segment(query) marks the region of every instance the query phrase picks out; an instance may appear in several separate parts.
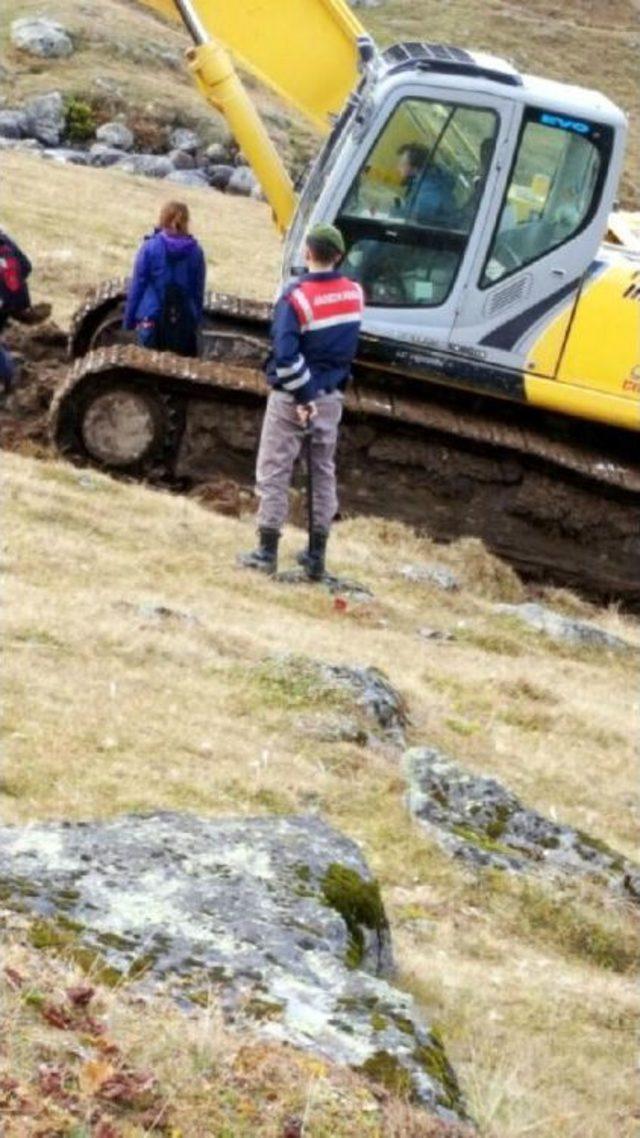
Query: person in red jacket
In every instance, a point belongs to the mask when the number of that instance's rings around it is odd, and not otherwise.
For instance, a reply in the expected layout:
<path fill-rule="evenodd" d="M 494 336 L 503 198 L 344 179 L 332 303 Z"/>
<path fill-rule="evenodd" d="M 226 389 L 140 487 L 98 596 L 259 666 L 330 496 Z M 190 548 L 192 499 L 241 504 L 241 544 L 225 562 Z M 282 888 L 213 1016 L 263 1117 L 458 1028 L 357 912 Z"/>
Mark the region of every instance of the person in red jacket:
<path fill-rule="evenodd" d="M 240 556 L 241 565 L 268 573 L 276 572 L 279 537 L 288 512 L 288 497 L 294 465 L 301 448 L 305 427 L 311 424 L 311 460 L 313 475 L 313 529 L 308 550 L 300 560 L 311 580 L 320 580 L 324 576 L 327 538 L 338 507 L 336 483 L 335 454 L 344 396 L 356 350 L 364 308 L 363 292 L 359 284 L 341 274 L 338 267 L 346 251 L 342 233 L 333 225 L 322 224 L 312 227 L 306 239 L 306 274 L 286 287 L 276 305 L 271 335 L 272 349 L 265 372 L 272 391 L 268 399 L 257 460 L 258 525 L 259 545 L 254 552 Z"/>

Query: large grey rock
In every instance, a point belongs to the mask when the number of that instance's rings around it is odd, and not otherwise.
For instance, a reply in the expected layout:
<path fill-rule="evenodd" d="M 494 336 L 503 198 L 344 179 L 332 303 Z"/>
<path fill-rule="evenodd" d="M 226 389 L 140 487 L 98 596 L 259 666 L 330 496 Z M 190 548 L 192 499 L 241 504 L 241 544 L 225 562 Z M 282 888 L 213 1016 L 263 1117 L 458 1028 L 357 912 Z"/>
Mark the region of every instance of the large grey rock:
<path fill-rule="evenodd" d="M 173 166 L 177 170 L 192 170 L 196 168 L 196 160 L 192 155 L 183 150 L 175 149 L 170 152 L 168 156 Z"/>
<path fill-rule="evenodd" d="M 57 90 L 31 99 L 26 103 L 25 108 L 28 135 L 35 138 L 46 146 L 54 147 L 60 144 L 65 128 L 65 108 L 62 96 Z"/>
<path fill-rule="evenodd" d="M 213 188 L 223 191 L 227 189 L 231 177 L 234 172 L 234 168 L 229 165 L 225 165 L 218 164 L 209 167 L 207 171 L 207 175 L 209 183 Z"/>
<path fill-rule="evenodd" d="M 593 623 L 566 617 L 540 604 L 531 602 L 517 605 L 503 604 L 495 605 L 495 611 L 513 616 L 525 624 L 557 641 L 583 647 L 605 648 L 615 651 L 634 651 L 634 646 L 625 640 L 602 629 Z"/>
<path fill-rule="evenodd" d="M 214 820 L 163 812 L 150 816 L 128 816 L 104 823 L 62 823 L 0 828 L 0 898 L 39 919 L 31 930 L 35 945 L 79 943 L 120 975 L 152 988 L 157 981 L 183 1003 L 199 1002 L 214 985 L 223 1014 L 233 1023 L 249 1023 L 265 1036 L 299 1046 L 383 1078 L 391 1075 L 423 1104 L 447 1120 L 463 1114 L 457 1082 L 438 1039 L 420 1022 L 411 998 L 391 985 L 392 951 L 388 925 L 377 886 L 356 844 L 313 817 L 278 817 Z"/>
<path fill-rule="evenodd" d="M 233 169 L 226 186 L 227 192 L 241 196 L 251 196 L 255 191 L 260 189 L 259 184 L 253 172 L 249 167 L 243 166 Z"/>
<path fill-rule="evenodd" d="M 134 144 L 134 137 L 133 133 L 124 123 L 118 122 L 108 122 L 101 125 L 96 131 L 96 139 L 101 143 L 109 147 L 120 151 L 127 152 L 132 151 Z"/>
<path fill-rule="evenodd" d="M 13 46 L 29 54 L 45 58 L 67 57 L 73 54 L 74 48 L 72 38 L 66 29 L 59 23 L 44 16 L 25 17 L 14 20 L 11 25 L 10 36 Z"/>
<path fill-rule="evenodd" d="M 457 591 L 460 587 L 459 579 L 449 567 L 436 563 L 420 563 L 416 564 L 405 564 L 399 570 L 400 575 L 411 582 L 434 585 L 444 591 Z"/>
<path fill-rule="evenodd" d="M 202 171 L 194 170 L 173 170 L 164 180 L 180 185 L 197 188 L 209 188 L 209 183 L 207 177 Z"/>
<path fill-rule="evenodd" d="M 92 145 L 89 151 L 89 162 L 91 166 L 103 168 L 117 165 L 126 161 L 128 156 L 122 151 L 106 144 L 102 142 L 97 142 Z"/>
<path fill-rule="evenodd" d="M 548 870 L 554 873 L 591 876 L 620 890 L 633 900 L 640 901 L 640 868 L 602 842 L 568 825 L 547 819 L 537 811 L 523 805 L 513 793 L 493 778 L 472 773 L 434 748 L 425 747 L 408 749 L 404 757 L 404 767 L 408 785 L 407 800 L 410 811 L 439 843 L 455 856 L 474 866 L 518 872 Z"/>
<path fill-rule="evenodd" d="M 28 121 L 27 116 L 24 111 L 9 109 L 0 110 L 0 137 L 11 139 L 19 139 L 24 138 L 28 131 Z"/>
<path fill-rule="evenodd" d="M 199 149 L 201 144 L 200 139 L 196 132 L 187 128 L 176 128 L 171 133 L 169 137 L 169 141 L 171 149 L 180 150 L 190 154 L 195 154 Z"/>
<path fill-rule="evenodd" d="M 134 174 L 157 178 L 165 178 L 173 172 L 173 166 L 171 160 L 167 157 L 163 155 L 136 154 L 127 156 L 126 161 L 122 163 L 122 169 Z"/>

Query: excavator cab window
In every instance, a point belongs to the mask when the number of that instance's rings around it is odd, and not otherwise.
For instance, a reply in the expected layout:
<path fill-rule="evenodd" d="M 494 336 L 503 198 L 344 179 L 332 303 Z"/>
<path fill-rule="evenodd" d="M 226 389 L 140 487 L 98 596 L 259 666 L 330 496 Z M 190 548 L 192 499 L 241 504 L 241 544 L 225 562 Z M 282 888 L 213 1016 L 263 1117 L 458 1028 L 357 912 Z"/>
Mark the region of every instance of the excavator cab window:
<path fill-rule="evenodd" d="M 541 110 L 528 109 L 515 161 L 481 281 L 481 287 L 487 287 L 532 263 L 578 234 L 593 216 L 599 202 L 603 177 L 606 170 L 606 155 L 602 152 L 611 148 L 610 128 L 558 116 Z"/>
<path fill-rule="evenodd" d="M 345 270 L 362 283 L 368 305 L 430 307 L 443 304 L 453 286 L 481 198 L 492 157 L 499 121 L 494 109 L 422 99 L 405 99 L 398 105 L 358 173 L 344 201 L 337 220 L 348 244 Z"/>

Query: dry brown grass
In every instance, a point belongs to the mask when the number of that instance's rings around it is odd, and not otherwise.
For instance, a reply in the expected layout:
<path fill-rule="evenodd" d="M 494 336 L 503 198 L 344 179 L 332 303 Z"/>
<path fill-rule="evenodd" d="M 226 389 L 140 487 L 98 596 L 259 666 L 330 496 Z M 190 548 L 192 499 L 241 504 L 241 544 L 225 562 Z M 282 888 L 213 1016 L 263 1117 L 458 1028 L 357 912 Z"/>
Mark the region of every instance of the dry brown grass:
<path fill-rule="evenodd" d="M 272 226 L 268 207 L 260 203 L 227 196 L 214 191 L 172 186 L 161 181 L 114 172 L 60 166 L 32 156 L 5 152 L 2 156 L 3 188 L 3 224 L 24 245 L 34 263 L 33 284 L 34 298 L 54 301 L 54 318 L 65 324 L 87 289 L 101 280 L 130 273 L 134 254 L 144 234 L 153 228 L 162 203 L 179 191 L 179 197 L 188 202 L 192 215 L 192 229 L 204 246 L 207 257 L 209 287 L 269 299 L 276 288 L 281 246 Z"/>
<path fill-rule="evenodd" d="M 316 809 L 360 842 L 383 884 L 402 974 L 440 1028 L 486 1138 L 601 1138 L 605 1133 L 632 1138 L 634 1099 L 629 1073 L 637 995 L 628 975 L 635 928 L 623 907 L 572 887 L 560 905 L 541 891 L 501 878 L 479 885 L 407 821 L 396 760 L 378 750 L 321 742 L 300 731 L 300 716 L 322 710 L 311 692 L 290 698 L 259 681 L 254 665 L 269 653 L 290 651 L 329 660 L 381 666 L 407 697 L 412 713 L 411 741 L 438 743 L 476 769 L 496 773 L 532 804 L 629 851 L 632 843 L 633 764 L 635 661 L 595 653 L 575 656 L 491 616 L 492 600 L 514 596 L 518 582 L 475 544 L 437 550 L 399 525 L 362 519 L 340 526 L 331 545 L 335 569 L 372 586 L 376 600 L 337 613 L 325 592 L 305 586 L 291 590 L 233 569 L 234 553 L 252 541 L 252 525 L 207 513 L 195 503 L 64 466 L 5 456 L 5 513 L 11 525 L 5 558 L 6 754 L 0 798 L 5 821 L 100 816 L 133 809 L 176 808 L 215 814 Z M 461 573 L 466 586 L 458 595 L 408 583 L 397 574 L 398 565 L 435 556 Z M 639 641 L 637 622 L 613 611 L 596 614 L 603 625 Z M 424 624 L 454 631 L 454 643 L 422 642 L 415 632 Z M 285 537 L 285 558 L 300 540 L 291 530 Z M 152 603 L 174 610 L 175 616 L 153 617 Z"/>

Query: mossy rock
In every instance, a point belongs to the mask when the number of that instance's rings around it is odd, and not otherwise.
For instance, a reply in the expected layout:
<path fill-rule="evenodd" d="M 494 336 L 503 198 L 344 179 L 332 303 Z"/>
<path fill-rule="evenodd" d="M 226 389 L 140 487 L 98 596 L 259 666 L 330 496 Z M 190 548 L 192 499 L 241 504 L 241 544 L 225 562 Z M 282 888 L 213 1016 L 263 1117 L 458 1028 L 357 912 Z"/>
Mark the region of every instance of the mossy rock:
<path fill-rule="evenodd" d="M 380 940 L 388 927 L 388 923 L 383 904 L 378 883 L 375 879 L 368 881 L 363 878 L 354 870 L 335 862 L 330 864 L 321 883 L 323 896 L 327 904 L 339 913 L 345 921 L 349 934 L 349 945 L 345 959 L 349 967 L 356 968 L 363 962 L 366 940 L 362 929 L 372 930 Z"/>

